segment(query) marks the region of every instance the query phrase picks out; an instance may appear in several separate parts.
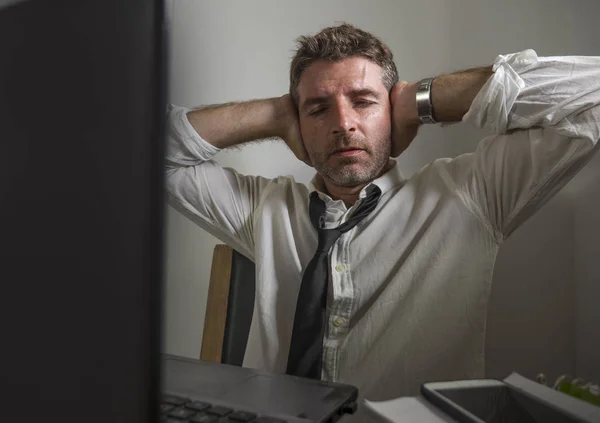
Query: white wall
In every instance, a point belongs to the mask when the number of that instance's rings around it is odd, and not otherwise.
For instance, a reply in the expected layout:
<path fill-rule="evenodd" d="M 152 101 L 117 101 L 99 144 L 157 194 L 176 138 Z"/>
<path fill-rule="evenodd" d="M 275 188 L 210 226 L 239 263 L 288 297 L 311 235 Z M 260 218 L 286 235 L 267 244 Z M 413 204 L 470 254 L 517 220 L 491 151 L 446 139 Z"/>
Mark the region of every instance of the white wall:
<path fill-rule="evenodd" d="M 289 62 L 297 35 L 314 32 L 340 21 L 348 21 L 381 37 L 392 48 L 401 78 L 410 80 L 478 65 L 489 64 L 497 55 L 533 48 L 541 55 L 598 54 L 595 48 L 600 32 L 595 17 L 600 16 L 600 3 L 593 1 L 529 0 L 491 1 L 473 0 L 387 1 L 313 0 L 300 2 L 275 0 L 231 1 L 172 0 L 170 4 L 172 24 L 169 102 L 191 106 L 282 95 L 287 91 Z M 584 202 L 572 207 L 573 192 L 586 180 L 578 178 L 521 228 L 501 249 L 494 277 L 494 288 L 489 320 L 488 371 L 492 376 L 505 376 L 507 372 L 516 369 L 530 376 L 542 371 L 554 376 L 561 372 L 585 371 L 591 370 L 593 357 L 576 346 L 574 324 L 578 321 L 595 319 L 598 328 L 600 316 L 586 292 L 598 288 L 593 279 L 593 246 L 595 238 L 588 226 L 600 227 L 600 223 Z M 195 358 L 199 355 L 212 250 L 217 241 L 168 207 L 167 218 L 167 240 L 165 334 L 164 351 Z M 289 173 L 305 184 L 312 176 L 312 169 L 296 160 L 282 143 L 269 142 L 219 154 L 216 160 L 243 173 L 270 176 Z M 408 176 L 434 158 L 471 151 L 483 134 L 473 128 L 459 125 L 449 128 L 425 127 L 412 145 L 398 160 Z M 586 307 L 575 315 L 573 303 L 575 296 L 582 301 L 587 299 Z M 581 281 L 575 294 L 575 262 Z M 585 338 L 592 336 L 592 328 L 588 328 Z M 596 211 L 600 204 L 596 196 Z"/>

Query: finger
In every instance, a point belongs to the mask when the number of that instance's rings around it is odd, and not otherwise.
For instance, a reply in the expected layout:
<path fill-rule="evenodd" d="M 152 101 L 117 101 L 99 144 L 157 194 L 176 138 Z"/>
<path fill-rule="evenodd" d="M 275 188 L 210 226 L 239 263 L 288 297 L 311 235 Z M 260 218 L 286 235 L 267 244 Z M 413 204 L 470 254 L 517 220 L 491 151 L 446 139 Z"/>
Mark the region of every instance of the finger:
<path fill-rule="evenodd" d="M 309 155 L 305 152 L 300 156 L 299 157 L 301 161 L 302 161 L 306 164 L 311 167 L 313 167 L 312 162 L 310 159 Z"/>
<path fill-rule="evenodd" d="M 294 155 L 297 159 L 312 167 L 312 164 L 309 156 L 307 152 L 303 146 L 293 146 L 288 145 L 288 146 Z"/>
<path fill-rule="evenodd" d="M 303 140 L 300 133 L 299 134 L 299 140 L 298 138 L 299 144 L 300 156 L 302 161 L 313 168 L 312 163 L 310 157 L 306 148 Z"/>
<path fill-rule="evenodd" d="M 390 98 L 392 102 L 392 106 L 394 104 L 395 100 L 398 96 L 409 83 L 409 82 L 404 80 L 400 80 L 393 86 L 391 91 L 390 92 Z"/>

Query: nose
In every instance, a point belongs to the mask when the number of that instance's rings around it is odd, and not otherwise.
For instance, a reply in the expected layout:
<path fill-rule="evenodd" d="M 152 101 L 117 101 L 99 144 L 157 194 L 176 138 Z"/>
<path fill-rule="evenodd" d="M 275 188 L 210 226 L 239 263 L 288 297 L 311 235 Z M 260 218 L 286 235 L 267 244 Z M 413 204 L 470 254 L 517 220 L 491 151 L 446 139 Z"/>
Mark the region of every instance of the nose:
<path fill-rule="evenodd" d="M 356 131 L 356 121 L 355 112 L 351 106 L 346 104 L 339 104 L 333 109 L 336 111 L 332 115 L 333 122 L 332 129 L 332 134 L 337 135 L 344 133 L 352 133 Z"/>

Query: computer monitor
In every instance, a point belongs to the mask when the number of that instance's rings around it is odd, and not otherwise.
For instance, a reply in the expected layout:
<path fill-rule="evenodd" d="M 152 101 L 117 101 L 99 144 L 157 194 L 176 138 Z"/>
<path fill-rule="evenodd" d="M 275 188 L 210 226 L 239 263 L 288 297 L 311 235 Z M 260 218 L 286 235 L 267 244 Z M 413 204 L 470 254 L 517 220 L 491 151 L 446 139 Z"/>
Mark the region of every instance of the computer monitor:
<path fill-rule="evenodd" d="M 163 117 L 165 110 L 165 45 L 163 33 L 163 2 L 159 0 L 59 0 L 0 1 L 0 315 L 2 343 L 0 351 L 3 421 L 147 422 L 155 420 L 159 389 L 160 317 L 163 193 Z"/>

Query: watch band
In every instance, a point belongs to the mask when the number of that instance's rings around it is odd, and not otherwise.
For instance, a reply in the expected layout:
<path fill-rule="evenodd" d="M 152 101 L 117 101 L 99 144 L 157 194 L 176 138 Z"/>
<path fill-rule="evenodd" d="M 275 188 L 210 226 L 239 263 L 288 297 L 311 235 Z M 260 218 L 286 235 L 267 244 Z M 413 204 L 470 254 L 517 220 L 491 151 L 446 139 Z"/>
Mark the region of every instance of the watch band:
<path fill-rule="evenodd" d="M 434 78 L 425 78 L 419 82 L 416 97 L 417 110 L 419 119 L 422 124 L 432 124 L 437 123 L 433 116 L 433 106 L 431 100 L 431 86 Z"/>

